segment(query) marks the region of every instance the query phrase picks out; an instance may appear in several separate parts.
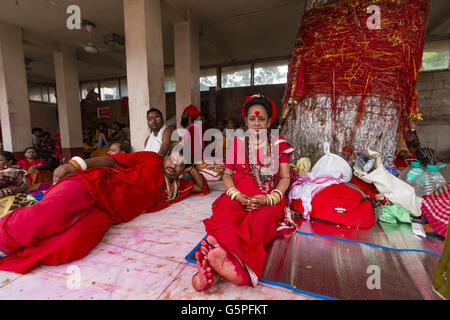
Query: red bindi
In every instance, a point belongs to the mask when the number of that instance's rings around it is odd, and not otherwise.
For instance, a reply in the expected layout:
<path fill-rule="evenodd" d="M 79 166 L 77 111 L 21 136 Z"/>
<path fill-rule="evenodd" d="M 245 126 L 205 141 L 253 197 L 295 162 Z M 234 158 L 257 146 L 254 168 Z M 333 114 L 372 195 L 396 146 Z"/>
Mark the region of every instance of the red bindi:
<path fill-rule="evenodd" d="M 257 111 L 255 113 L 256 117 L 259 117 L 260 113 L 261 112 Z"/>

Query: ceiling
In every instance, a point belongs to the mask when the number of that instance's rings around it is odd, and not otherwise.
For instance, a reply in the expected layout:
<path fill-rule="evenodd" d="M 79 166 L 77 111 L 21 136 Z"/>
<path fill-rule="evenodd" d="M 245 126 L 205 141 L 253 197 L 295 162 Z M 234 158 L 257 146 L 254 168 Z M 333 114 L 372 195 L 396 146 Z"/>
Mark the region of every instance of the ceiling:
<path fill-rule="evenodd" d="M 179 17 L 188 12 L 199 22 L 200 40 L 200 65 L 206 66 L 290 55 L 292 50 L 304 10 L 305 0 L 161 0 L 162 13 L 164 64 L 170 66 L 174 64 L 173 23 Z M 126 75 L 125 51 L 123 47 L 111 52 L 104 52 L 93 55 L 86 53 L 80 44 L 88 42 L 88 33 L 85 29 L 79 30 L 69 30 L 66 26 L 67 13 L 65 8 L 76 3 L 81 9 L 82 19 L 89 20 L 96 25 L 93 35 L 94 44 L 103 44 L 103 35 L 113 33 L 124 36 L 123 0 L 0 0 L 0 20 L 19 26 L 23 29 L 25 56 L 30 59 L 28 74 L 29 80 L 36 82 L 54 82 L 54 71 L 52 49 L 59 42 L 69 44 L 77 47 L 79 78 L 83 81 L 122 76 Z M 433 0 L 426 34 L 450 34 L 450 0 Z"/>

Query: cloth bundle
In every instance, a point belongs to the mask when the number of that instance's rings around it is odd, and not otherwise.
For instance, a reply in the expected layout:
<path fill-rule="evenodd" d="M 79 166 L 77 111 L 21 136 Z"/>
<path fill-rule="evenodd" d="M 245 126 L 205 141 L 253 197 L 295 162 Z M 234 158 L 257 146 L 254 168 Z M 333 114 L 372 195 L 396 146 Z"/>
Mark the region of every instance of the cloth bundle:
<path fill-rule="evenodd" d="M 369 173 L 364 172 L 355 166 L 354 170 L 354 174 L 366 183 L 374 184 L 378 191 L 394 204 L 398 204 L 402 206 L 407 210 L 410 211 L 413 216 L 418 217 L 422 215 L 421 210 L 422 198 L 416 196 L 414 188 L 410 185 L 388 172 L 383 165 L 380 153 L 374 151 L 368 150 L 368 155 L 376 157 L 375 165 L 375 169 Z"/>
<path fill-rule="evenodd" d="M 315 195 L 317 194 L 325 188 L 331 185 L 350 181 L 352 177 L 352 172 L 351 168 L 345 160 L 339 156 L 331 153 L 329 143 L 325 142 L 324 147 L 325 155 L 320 158 L 311 170 L 311 172 L 297 178 L 297 179 L 291 186 L 289 193 L 289 205 L 293 200 L 301 198 L 304 210 L 303 217 L 308 220 L 310 219 L 311 206 L 311 202 Z"/>

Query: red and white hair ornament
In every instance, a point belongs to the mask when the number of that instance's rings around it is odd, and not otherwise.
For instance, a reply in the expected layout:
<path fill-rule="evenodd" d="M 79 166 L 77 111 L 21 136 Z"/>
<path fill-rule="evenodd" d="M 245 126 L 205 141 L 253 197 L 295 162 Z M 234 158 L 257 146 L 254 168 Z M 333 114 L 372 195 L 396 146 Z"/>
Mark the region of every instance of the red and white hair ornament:
<path fill-rule="evenodd" d="M 272 109 L 272 115 L 270 121 L 270 126 L 274 123 L 277 118 L 277 109 L 275 103 L 271 100 L 264 96 L 260 94 L 254 94 L 256 95 L 248 96 L 247 96 L 242 108 L 241 111 L 242 114 L 244 119 L 246 118 L 245 111 L 245 107 L 247 103 L 251 100 L 255 98 L 263 98 L 267 100 L 271 103 Z"/>

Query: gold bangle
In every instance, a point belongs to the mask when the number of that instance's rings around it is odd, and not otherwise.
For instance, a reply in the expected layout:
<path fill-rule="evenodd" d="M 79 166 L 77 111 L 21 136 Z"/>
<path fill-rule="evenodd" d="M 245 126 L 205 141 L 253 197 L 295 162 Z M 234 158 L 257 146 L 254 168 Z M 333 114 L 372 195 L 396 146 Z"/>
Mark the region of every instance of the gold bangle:
<path fill-rule="evenodd" d="M 267 206 L 272 206 L 273 204 L 273 200 L 271 196 L 270 195 L 266 195 L 266 196 L 268 200 Z"/>
<path fill-rule="evenodd" d="M 236 187 L 233 187 L 229 188 L 226 192 L 226 193 L 229 197 L 230 196 L 230 192 L 234 190 L 238 190 L 237 189 Z"/>
<path fill-rule="evenodd" d="M 275 188 L 272 192 L 272 193 L 275 192 L 279 194 L 281 198 L 280 200 L 283 199 L 283 194 L 280 190 L 276 189 Z"/>
<path fill-rule="evenodd" d="M 238 191 L 236 193 L 235 192 L 231 198 L 231 200 L 233 200 L 237 201 L 237 197 L 242 193 Z"/>
<path fill-rule="evenodd" d="M 232 198 L 234 198 L 232 197 L 240 191 L 236 189 L 232 190 L 229 192 L 229 197 Z"/>
<path fill-rule="evenodd" d="M 270 196 L 273 202 L 273 205 L 278 205 L 276 204 L 280 203 L 280 199 L 279 199 L 278 195 L 272 194 L 270 194 Z"/>

